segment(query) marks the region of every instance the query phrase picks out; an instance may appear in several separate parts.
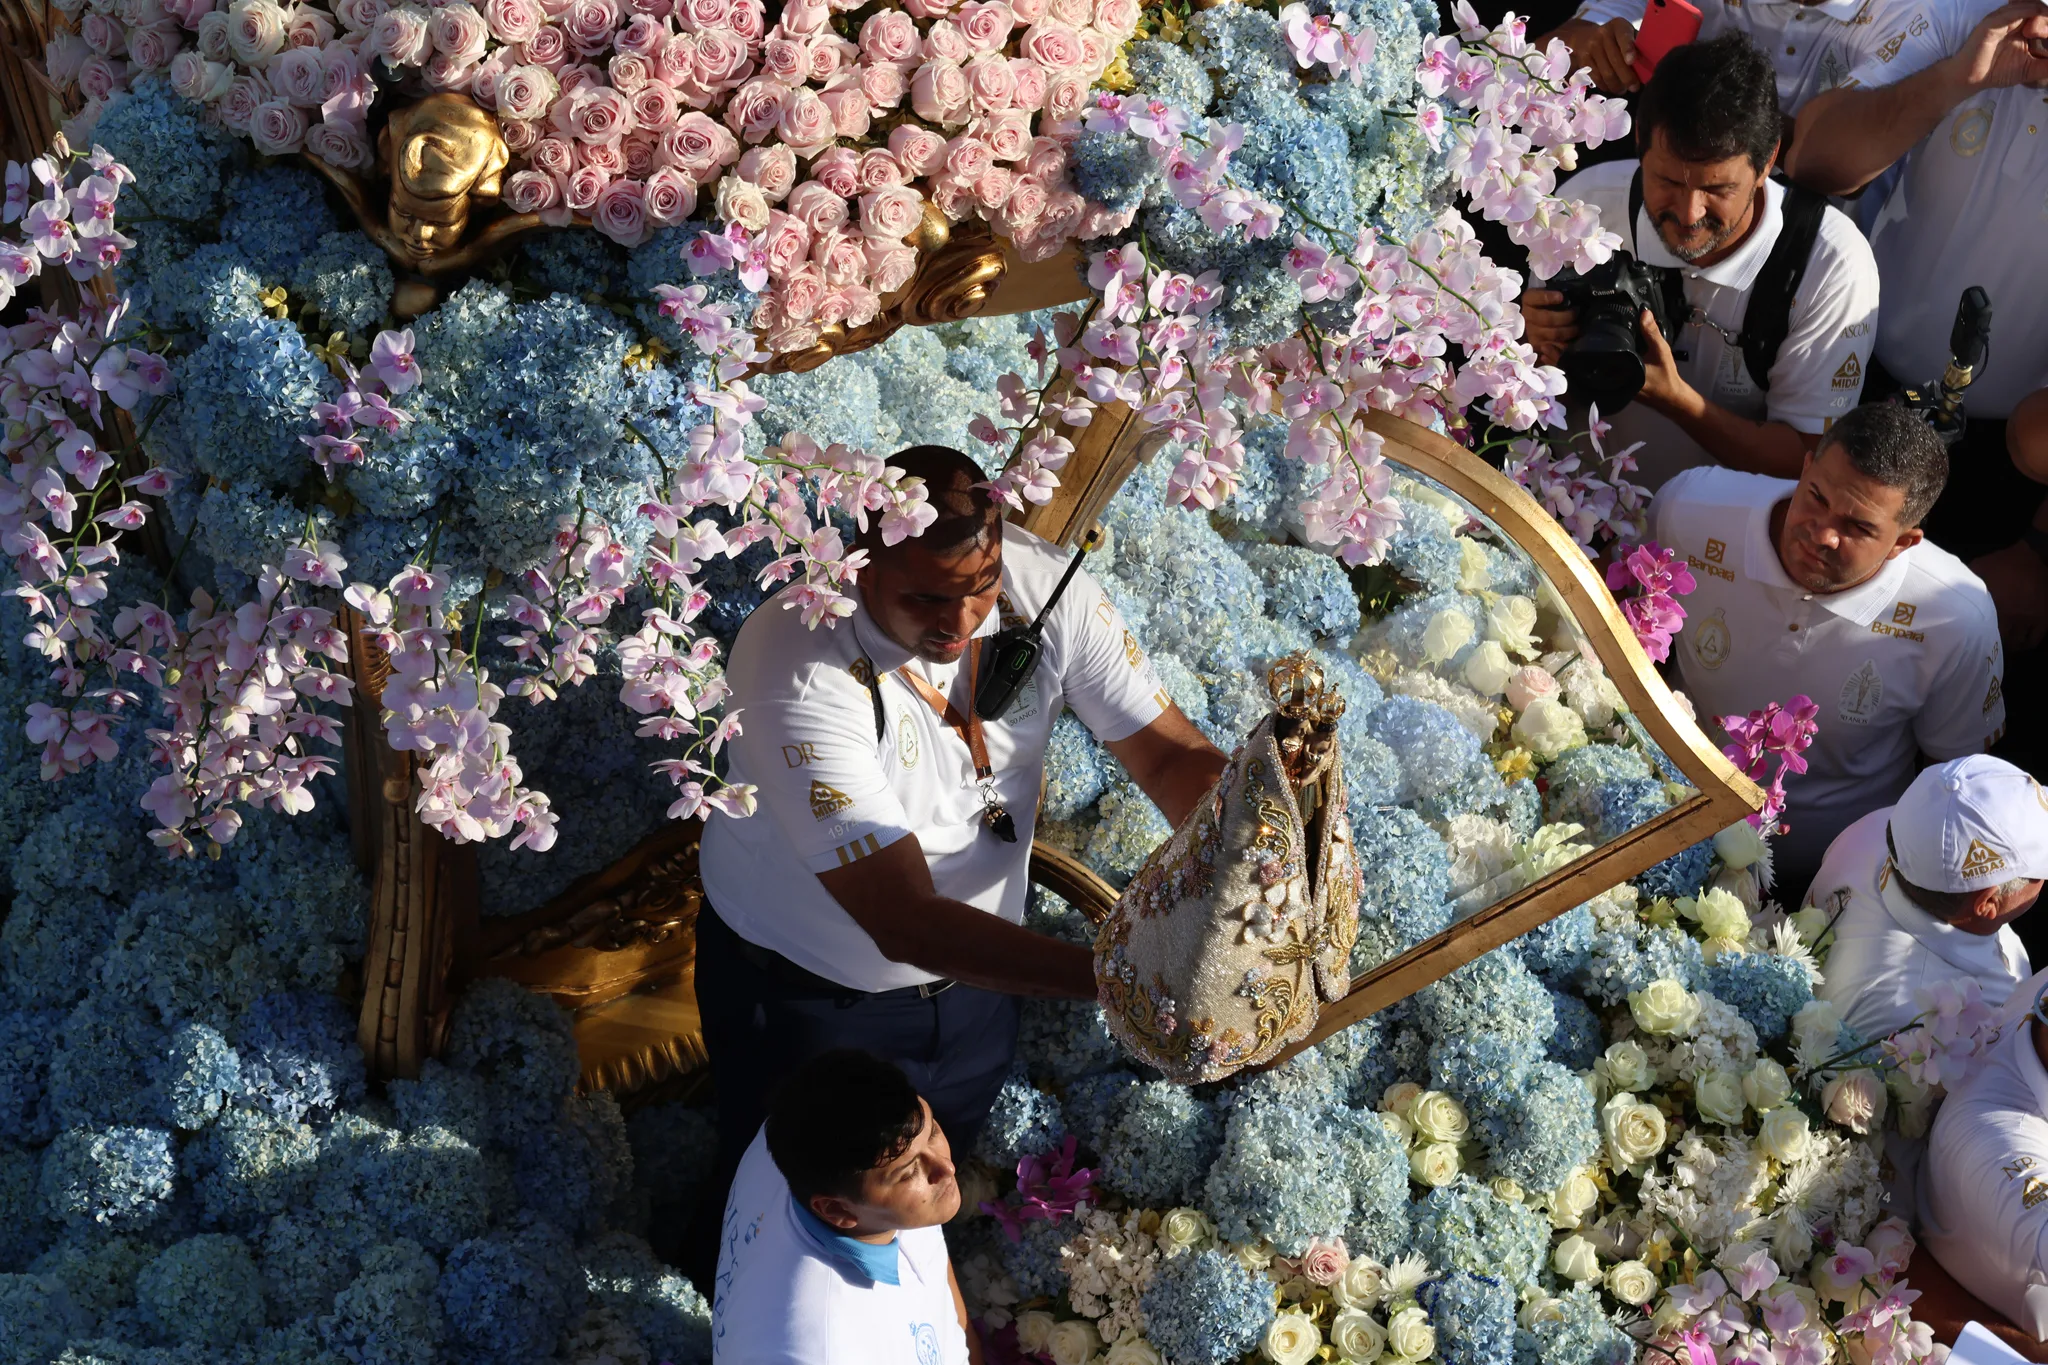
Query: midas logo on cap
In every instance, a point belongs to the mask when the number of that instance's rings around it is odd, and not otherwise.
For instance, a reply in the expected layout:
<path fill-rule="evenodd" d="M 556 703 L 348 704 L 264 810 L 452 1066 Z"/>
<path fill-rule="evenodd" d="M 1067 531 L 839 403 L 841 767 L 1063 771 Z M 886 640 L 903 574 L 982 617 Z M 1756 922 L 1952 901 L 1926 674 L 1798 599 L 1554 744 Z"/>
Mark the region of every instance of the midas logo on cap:
<path fill-rule="evenodd" d="M 2005 858 L 1980 840 L 1972 839 L 1960 870 L 1963 877 L 1974 877 L 1996 872 L 2006 868 Z"/>

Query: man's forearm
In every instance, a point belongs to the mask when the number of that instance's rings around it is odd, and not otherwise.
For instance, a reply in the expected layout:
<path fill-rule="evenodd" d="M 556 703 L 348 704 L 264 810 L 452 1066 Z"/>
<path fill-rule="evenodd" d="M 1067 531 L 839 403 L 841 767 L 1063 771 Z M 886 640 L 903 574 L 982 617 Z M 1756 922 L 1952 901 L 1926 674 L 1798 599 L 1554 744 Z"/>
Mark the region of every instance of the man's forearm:
<path fill-rule="evenodd" d="M 1940 123 L 1967 93 L 1957 77 L 1956 58 L 1948 58 L 1889 86 L 1871 89 L 1840 88 L 1819 94 L 1800 111 L 1792 144 L 1786 155 L 1786 173 L 1793 181 L 1825 194 L 1848 195 L 1860 190 L 1907 153 Z"/>
<path fill-rule="evenodd" d="M 868 928 L 884 956 L 972 986 L 1027 997 L 1092 1000 L 1097 996 L 1092 949 L 1037 934 L 963 902 L 935 895 L 919 901 L 908 914 L 891 917 L 892 923 L 880 932 Z"/>
<path fill-rule="evenodd" d="M 1210 790 L 1229 762 L 1218 750 L 1185 750 L 1153 781 L 1146 783 L 1143 788 L 1169 822 L 1177 828 Z"/>
<path fill-rule="evenodd" d="M 1817 445 L 1819 437 L 1800 433 L 1785 423 L 1745 419 L 1689 390 L 1670 403 L 1657 405 L 1657 410 L 1670 419 L 1719 462 L 1733 469 L 1780 478 L 1798 478 L 1805 456 Z"/>

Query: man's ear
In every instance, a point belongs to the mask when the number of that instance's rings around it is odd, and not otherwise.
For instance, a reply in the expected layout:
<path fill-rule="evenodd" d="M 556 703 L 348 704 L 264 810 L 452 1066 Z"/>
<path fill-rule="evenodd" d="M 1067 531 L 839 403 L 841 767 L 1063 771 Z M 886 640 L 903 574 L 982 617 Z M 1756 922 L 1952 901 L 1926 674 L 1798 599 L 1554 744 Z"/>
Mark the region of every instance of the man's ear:
<path fill-rule="evenodd" d="M 843 1197 L 821 1194 L 812 1196 L 809 1204 L 811 1212 L 829 1226 L 843 1232 L 852 1230 L 860 1222 L 850 1202 Z"/>
<path fill-rule="evenodd" d="M 1782 137 L 1774 146 L 1765 164 L 1759 174 L 1760 180 L 1768 180 L 1776 167 L 1783 150 L 1784 140 Z M 1789 124 L 1789 118 L 1785 121 Z"/>
<path fill-rule="evenodd" d="M 1901 532 L 1887 555 L 1887 560 L 1894 558 L 1922 542 L 1925 537 L 1924 528 L 1915 526 Z"/>

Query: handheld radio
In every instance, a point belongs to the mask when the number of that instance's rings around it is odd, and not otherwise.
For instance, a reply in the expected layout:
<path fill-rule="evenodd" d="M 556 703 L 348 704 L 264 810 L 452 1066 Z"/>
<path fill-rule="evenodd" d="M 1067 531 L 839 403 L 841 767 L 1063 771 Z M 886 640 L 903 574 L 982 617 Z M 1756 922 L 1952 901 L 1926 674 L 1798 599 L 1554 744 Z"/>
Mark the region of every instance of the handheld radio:
<path fill-rule="evenodd" d="M 983 654 L 973 702 L 975 714 L 983 720 L 999 720 L 1034 674 L 1042 652 L 1042 632 L 1045 621 L 1079 569 L 1086 550 L 1085 546 L 1077 550 L 1056 588 L 1034 620 L 1027 625 L 1003 629 L 990 638 Z"/>
<path fill-rule="evenodd" d="M 1921 415 L 1946 445 L 1954 445 L 1966 429 L 1963 394 L 1987 363 L 1993 311 L 1986 291 L 1973 285 L 1962 293 L 1951 335 L 1951 360 L 1940 380 L 1934 386 L 1905 390 L 1901 396 L 1906 406 Z"/>

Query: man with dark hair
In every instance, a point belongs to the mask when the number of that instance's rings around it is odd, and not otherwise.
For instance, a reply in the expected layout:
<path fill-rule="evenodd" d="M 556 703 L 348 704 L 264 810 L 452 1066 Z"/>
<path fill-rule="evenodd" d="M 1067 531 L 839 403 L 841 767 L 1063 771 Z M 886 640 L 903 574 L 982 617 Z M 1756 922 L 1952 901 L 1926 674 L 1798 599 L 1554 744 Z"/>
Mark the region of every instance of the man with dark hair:
<path fill-rule="evenodd" d="M 818 1055 L 793 1072 L 777 1093 L 765 1124 L 745 1154 L 724 1210 L 713 1306 L 713 1365 L 962 1365 L 981 1359 L 978 1339 L 966 1314 L 941 1227 L 962 1205 L 950 1144 L 932 1109 L 900 1069 L 864 1051 L 836 1050 Z"/>
<path fill-rule="evenodd" d="M 1807 771 L 1787 779 L 1789 831 L 1775 848 L 1780 899 L 1796 904 L 1836 835 L 1868 811 L 1892 804 L 1911 780 L 1920 755 L 1937 762 L 1983 752 L 1996 740 L 2004 724 L 2001 655 L 1994 608 L 1982 584 L 1959 560 L 1925 539 L 1918 522 L 1939 495 L 1948 468 L 1943 445 L 1923 421 L 1900 407 L 1866 405 L 1836 422 L 1795 482 L 1702 467 L 1674 478 L 1651 506 L 1652 538 L 1685 556 L 1699 587 L 1685 599 L 1686 620 L 1672 650 L 1672 665 L 1701 718 L 1744 714 L 1803 693 L 1820 706 L 1818 737 L 1806 753 Z"/>
<path fill-rule="evenodd" d="M 1052 724 L 1069 707 L 1176 825 L 1216 780 L 1226 760 L 1176 708 L 1103 589 L 1083 570 L 1054 599 L 1070 554 L 1003 521 L 982 487 L 984 472 L 960 452 L 926 445 L 889 461 L 926 485 L 936 518 L 921 535 L 889 547 L 870 534 L 857 586 L 860 610 L 833 629 L 810 630 L 772 598 L 740 629 L 726 672 L 745 729 L 729 744 L 730 780 L 756 785 L 760 811 L 750 819 L 709 821 L 700 853 L 706 900 L 698 921 L 697 997 L 719 1102 L 722 1169 L 728 1173 L 760 1124 L 766 1095 L 789 1069 L 829 1047 L 862 1046 L 905 1067 L 949 1134 L 970 1146 L 1013 1060 L 1019 996 L 1094 1000 L 1092 950 L 1023 929 L 1032 838 Z M 1043 656 L 1001 716 L 979 716 L 973 703 L 992 634 L 1044 614 Z"/>
<path fill-rule="evenodd" d="M 1634 110 L 1640 159 L 1592 166 L 1566 183 L 1559 194 L 1592 204 L 1626 250 L 1656 271 L 1673 337 L 1668 341 L 1645 308 L 1638 323 L 1647 380 L 1636 400 L 1611 418 L 1610 446 L 1641 441 L 1641 480 L 1653 490 L 1678 471 L 1709 462 L 1776 477 L 1793 477 L 1830 423 L 1857 403 L 1878 307 L 1877 275 L 1867 245 L 1848 218 L 1815 197 L 1791 192 L 1769 178 L 1779 151 L 1781 120 L 1771 65 L 1745 36 L 1734 33 L 1674 50 L 1662 61 Z M 1578 319 L 1559 292 L 1538 288 L 1522 297 L 1528 339 L 1543 360 L 1554 364 L 1579 334 Z"/>

